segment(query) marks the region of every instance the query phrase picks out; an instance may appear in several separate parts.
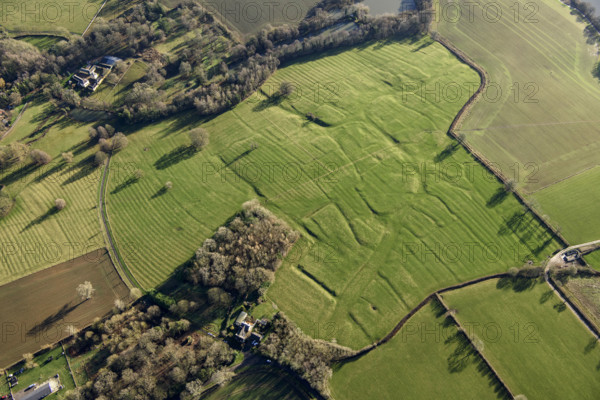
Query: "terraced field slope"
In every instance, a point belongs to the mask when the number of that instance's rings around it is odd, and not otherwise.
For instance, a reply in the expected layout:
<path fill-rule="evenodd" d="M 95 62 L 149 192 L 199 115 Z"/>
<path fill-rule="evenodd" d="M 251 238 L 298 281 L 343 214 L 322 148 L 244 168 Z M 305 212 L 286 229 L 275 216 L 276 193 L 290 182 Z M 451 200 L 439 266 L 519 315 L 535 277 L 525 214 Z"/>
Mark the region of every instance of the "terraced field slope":
<path fill-rule="evenodd" d="M 46 151 L 53 159 L 49 165 L 33 168 L 28 160 L 8 170 L 0 171 L 0 183 L 6 185 L 5 191 L 16 198 L 16 203 L 8 216 L 0 221 L 0 283 L 6 283 L 39 270 L 74 258 L 105 246 L 98 219 L 97 202 L 97 193 L 100 180 L 100 169 L 90 168 L 90 161 L 97 149 L 88 146 L 87 129 L 91 124 L 81 123 L 59 115 L 47 118 L 45 112 L 47 104 L 31 103 L 14 129 L 0 144 L 4 145 L 16 141 L 30 144 L 32 148 Z M 61 152 L 72 151 L 75 159 L 72 164 L 65 164 L 61 157 Z M 58 197 L 67 201 L 67 207 L 58 213 L 54 208 L 54 202 Z"/>
<path fill-rule="evenodd" d="M 512 284 L 507 280 L 486 282 L 442 295 L 449 307 L 456 310 L 456 316 L 462 324 L 483 342 L 483 353 L 514 393 L 522 393 L 529 399 L 566 398 L 595 399 L 600 388 L 600 382 L 597 378 L 600 361 L 600 349 L 595 339 L 572 312 L 562 306 L 562 302 L 543 281 L 534 285 L 529 281 Z"/>
<path fill-rule="evenodd" d="M 552 238 L 514 199 L 457 144 L 444 134 L 467 96 L 448 103 L 402 96 L 403 81 L 458 82 L 477 80 L 477 74 L 438 45 L 426 38 L 415 42 L 379 43 L 304 60 L 278 71 L 257 94 L 234 109 L 201 125 L 211 134 L 210 146 L 196 155 L 188 151 L 187 131 L 201 123 L 187 115 L 129 132 L 130 145 L 113 159 L 120 162 L 129 162 L 146 173 L 144 178 L 127 186 L 116 180 L 109 181 L 108 209 L 117 242 L 136 243 L 138 252 L 126 261 L 141 284 L 149 288 L 162 282 L 173 270 L 193 256 L 194 250 L 249 199 L 256 198 L 303 234 L 279 272 L 268 296 L 308 333 L 358 348 L 386 335 L 403 315 L 435 289 L 500 271 L 530 260 L 540 260 L 557 247 Z M 282 80 L 294 83 L 296 90 L 288 100 L 264 95 L 275 92 Z M 168 180 L 174 185 L 170 191 L 162 189 Z"/>
<path fill-rule="evenodd" d="M 587 43 L 583 33 L 585 27 L 569 9 L 558 1 L 548 0 L 521 1 L 503 0 L 492 3 L 478 2 L 469 4 L 465 1 L 449 2 L 442 0 L 437 5 L 438 22 L 437 30 L 484 68 L 489 75 L 490 86 L 482 99 L 475 104 L 461 128 L 468 141 L 488 159 L 498 164 L 506 175 L 515 180 L 522 190 L 531 194 L 537 205 L 556 224 L 562 227 L 568 240 L 574 242 L 592 240 L 600 238 L 600 228 L 585 223 L 597 216 L 596 211 L 588 212 L 588 207 L 574 207 L 573 201 L 581 201 L 597 194 L 595 185 L 589 185 L 590 173 L 585 171 L 597 165 L 600 137 L 598 129 L 600 105 L 600 82 L 590 73 L 598 58 L 598 48 Z M 584 186 L 572 191 L 576 183 L 560 182 L 582 172 L 588 181 Z M 559 189 L 546 188 L 558 182 L 564 193 L 554 196 Z"/>

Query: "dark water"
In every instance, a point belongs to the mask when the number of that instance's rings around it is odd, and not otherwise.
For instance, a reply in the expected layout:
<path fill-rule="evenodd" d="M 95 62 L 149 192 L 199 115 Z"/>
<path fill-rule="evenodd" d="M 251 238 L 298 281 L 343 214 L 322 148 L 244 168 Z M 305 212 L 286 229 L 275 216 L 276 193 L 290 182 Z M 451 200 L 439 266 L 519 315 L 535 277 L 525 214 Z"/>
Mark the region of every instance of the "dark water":
<path fill-rule="evenodd" d="M 414 0 L 363 0 L 363 3 L 370 7 L 370 15 L 379 15 L 385 13 L 397 13 L 404 10 L 410 10 L 415 9 L 415 4 Z M 594 0 L 599 2 L 600 0 Z"/>

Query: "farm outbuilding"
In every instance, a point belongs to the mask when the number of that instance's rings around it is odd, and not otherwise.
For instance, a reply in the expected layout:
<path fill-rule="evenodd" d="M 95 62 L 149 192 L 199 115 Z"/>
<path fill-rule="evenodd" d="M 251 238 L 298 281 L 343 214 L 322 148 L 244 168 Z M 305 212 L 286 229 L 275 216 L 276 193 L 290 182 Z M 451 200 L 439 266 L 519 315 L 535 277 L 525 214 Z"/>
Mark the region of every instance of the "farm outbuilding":
<path fill-rule="evenodd" d="M 234 324 L 234 325 L 239 327 L 240 326 L 242 325 L 248 316 L 247 312 L 241 311 L 236 320 Z"/>
<path fill-rule="evenodd" d="M 38 386 L 28 390 L 26 389 L 14 394 L 14 400 L 40 400 L 58 391 L 61 387 L 60 381 L 57 379 L 51 379 Z"/>

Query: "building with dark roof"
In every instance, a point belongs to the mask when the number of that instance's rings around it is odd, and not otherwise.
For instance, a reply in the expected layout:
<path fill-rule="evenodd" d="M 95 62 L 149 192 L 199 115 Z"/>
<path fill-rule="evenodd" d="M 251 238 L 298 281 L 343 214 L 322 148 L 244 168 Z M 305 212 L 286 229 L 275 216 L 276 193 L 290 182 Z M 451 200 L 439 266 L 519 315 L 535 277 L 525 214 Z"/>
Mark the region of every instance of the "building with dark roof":
<path fill-rule="evenodd" d="M 56 377 L 47 381 L 40 385 L 28 390 L 26 389 L 23 390 L 14 394 L 14 400 L 40 400 L 58 391 L 61 387 L 60 382 Z"/>

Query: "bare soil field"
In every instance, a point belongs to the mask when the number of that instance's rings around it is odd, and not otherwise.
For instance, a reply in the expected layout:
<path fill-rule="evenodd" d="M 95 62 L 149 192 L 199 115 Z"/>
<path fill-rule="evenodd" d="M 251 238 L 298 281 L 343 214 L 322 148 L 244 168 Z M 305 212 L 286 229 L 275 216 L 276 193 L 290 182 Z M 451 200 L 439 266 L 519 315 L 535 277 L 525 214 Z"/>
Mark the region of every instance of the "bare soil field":
<path fill-rule="evenodd" d="M 97 317 L 103 316 L 112 309 L 116 298 L 127 298 L 128 290 L 115 269 L 105 249 L 98 250 L 28 276 L 0 287 L 0 367 L 6 367 L 20 360 L 24 353 L 34 353 L 46 344 L 54 343 L 67 336 L 67 326 L 72 325 L 79 329 L 88 325 Z M 89 280 L 96 291 L 91 299 L 82 301 L 76 292 L 77 285 Z"/>

